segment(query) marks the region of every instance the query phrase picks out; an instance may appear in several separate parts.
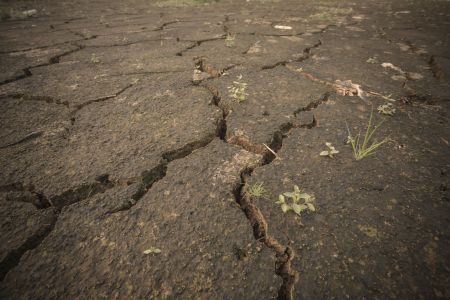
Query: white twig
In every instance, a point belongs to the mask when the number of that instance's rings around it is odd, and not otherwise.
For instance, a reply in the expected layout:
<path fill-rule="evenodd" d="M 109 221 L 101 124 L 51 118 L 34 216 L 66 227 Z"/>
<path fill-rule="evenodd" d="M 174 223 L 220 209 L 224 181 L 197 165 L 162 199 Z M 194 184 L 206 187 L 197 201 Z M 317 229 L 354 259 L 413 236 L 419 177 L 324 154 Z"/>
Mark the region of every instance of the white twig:
<path fill-rule="evenodd" d="M 269 147 L 265 144 L 263 143 L 264 146 L 273 154 L 274 154 L 274 155 L 276 158 L 281 160 L 281 157 L 278 156 L 276 152 L 275 152 Z"/>

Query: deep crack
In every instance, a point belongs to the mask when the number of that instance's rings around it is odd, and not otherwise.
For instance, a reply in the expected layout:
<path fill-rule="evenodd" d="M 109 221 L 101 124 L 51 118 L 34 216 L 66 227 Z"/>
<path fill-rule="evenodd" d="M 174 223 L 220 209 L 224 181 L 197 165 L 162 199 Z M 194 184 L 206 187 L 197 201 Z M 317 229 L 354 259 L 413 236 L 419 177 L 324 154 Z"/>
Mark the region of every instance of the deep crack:
<path fill-rule="evenodd" d="M 227 131 L 227 117 L 229 113 L 229 109 L 222 104 L 222 102 L 220 94 L 217 88 L 209 84 L 204 84 L 206 85 L 202 85 L 212 96 L 212 104 L 213 104 L 221 110 L 222 114 L 221 119 L 218 120 L 216 132 L 216 136 L 220 138 L 221 140 L 226 141 Z"/>
<path fill-rule="evenodd" d="M 248 179 L 251 175 L 254 169 L 248 168 L 241 172 L 240 176 L 241 180 L 235 188 L 234 191 L 235 200 L 245 214 L 252 227 L 254 237 L 257 241 L 261 241 L 265 246 L 274 251 L 276 256 L 275 273 L 282 278 L 282 284 L 278 291 L 278 300 L 289 300 L 294 299 L 293 293 L 298 277 L 298 273 L 290 266 L 295 255 L 294 250 L 289 247 L 284 246 L 275 238 L 268 233 L 268 225 L 266 220 L 260 209 L 254 204 L 251 197 L 246 190 Z"/>
<path fill-rule="evenodd" d="M 50 198 L 47 198 L 51 206 L 55 207 L 59 210 L 66 206 L 73 204 L 88 198 L 97 194 L 102 193 L 111 188 L 114 187 L 114 183 L 109 180 L 109 175 L 107 174 L 97 176 L 96 181 L 89 184 L 84 184 L 75 188 L 66 191 L 59 195 L 54 196 Z"/>

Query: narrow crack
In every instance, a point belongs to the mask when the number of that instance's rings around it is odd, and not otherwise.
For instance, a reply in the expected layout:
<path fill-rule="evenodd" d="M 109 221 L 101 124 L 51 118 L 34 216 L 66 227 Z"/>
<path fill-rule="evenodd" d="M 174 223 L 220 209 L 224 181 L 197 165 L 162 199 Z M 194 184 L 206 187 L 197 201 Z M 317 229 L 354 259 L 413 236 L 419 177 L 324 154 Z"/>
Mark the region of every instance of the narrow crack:
<path fill-rule="evenodd" d="M 0 85 L 8 84 L 9 83 L 23 79 L 29 76 L 31 76 L 31 74 L 29 75 L 27 75 L 26 70 L 28 69 L 22 69 L 23 74 L 18 75 L 14 77 L 4 80 L 0 82 Z"/>
<path fill-rule="evenodd" d="M 218 120 L 215 134 L 207 135 L 200 139 L 189 143 L 178 149 L 167 151 L 161 155 L 161 162 L 156 167 L 141 174 L 141 183 L 137 192 L 133 195 L 131 200 L 113 209 L 106 214 L 109 214 L 128 210 L 132 207 L 149 191 L 155 183 L 159 181 L 165 177 L 169 163 L 179 159 L 185 158 L 197 150 L 205 147 L 208 145 L 217 137 L 225 141 L 226 131 L 227 130 L 226 123 L 227 111 L 221 108 L 220 101 L 220 96 L 217 90 L 211 86 L 201 86 L 210 92 L 212 97 L 212 103 L 221 109 L 222 113 L 222 117 Z"/>
<path fill-rule="evenodd" d="M 173 70 L 157 71 L 141 71 L 125 73 L 108 74 L 103 77 L 116 77 L 129 76 L 146 75 L 165 74 L 181 73 L 191 71 L 191 69 L 187 70 L 188 69 L 181 69 L 177 70 Z"/>
<path fill-rule="evenodd" d="M 208 135 L 204 137 L 203 138 L 187 144 L 184 146 L 178 149 L 165 152 L 162 156 L 162 158 L 168 162 L 168 163 L 175 160 L 183 158 L 189 155 L 195 150 L 202 148 L 208 145 L 217 136 L 213 134 L 212 135 Z"/>
<path fill-rule="evenodd" d="M 380 33 L 378 34 L 379 38 L 387 41 L 392 44 L 394 43 L 398 44 L 401 43 L 405 44 L 409 47 L 406 51 L 410 53 L 414 54 L 418 56 L 428 64 L 431 73 L 433 77 L 442 82 L 444 75 L 444 73 L 442 68 L 436 60 L 436 57 L 442 57 L 450 60 L 447 56 L 434 55 L 430 55 L 423 51 L 423 49 L 419 48 L 410 41 L 401 39 L 398 39 L 394 37 L 389 38 L 383 27 L 379 28 Z M 416 28 L 410 28 L 413 29 L 418 29 Z"/>
<path fill-rule="evenodd" d="M 207 64 L 204 58 L 200 58 L 195 61 L 195 70 L 199 71 L 202 75 L 204 73 L 208 75 L 205 77 L 202 76 L 199 80 L 195 80 L 194 84 L 198 84 L 202 81 L 206 79 L 210 79 L 217 78 L 221 77 L 224 73 L 238 66 L 240 66 L 240 64 L 232 64 L 222 69 L 217 69 Z"/>
<path fill-rule="evenodd" d="M 59 195 L 50 198 L 46 198 L 48 203 L 52 206 L 60 210 L 64 207 L 78 202 L 100 193 L 102 193 L 111 188 L 115 186 L 114 182 L 110 181 L 108 173 L 97 177 L 95 182 L 88 184 L 84 184 L 73 189 L 68 190 Z"/>
<path fill-rule="evenodd" d="M 155 29 L 150 31 L 163 31 L 165 28 L 166 27 L 172 24 L 174 24 L 182 22 L 190 22 L 188 21 L 183 21 L 177 20 L 173 21 L 169 21 L 162 24 Z"/>
<path fill-rule="evenodd" d="M 46 237 L 50 234 L 54 227 L 56 223 L 58 217 L 58 213 L 54 210 L 51 217 L 50 223 L 46 224 L 42 227 L 35 233 L 31 236 L 27 238 L 25 242 L 19 247 L 15 249 L 8 253 L 0 263 L 0 283 L 5 277 L 9 271 L 16 267 L 19 263 L 22 257 L 26 252 L 34 249 L 38 247 Z"/>
<path fill-rule="evenodd" d="M 132 207 L 150 190 L 154 183 L 164 178 L 166 175 L 168 165 L 168 161 L 163 159 L 161 163 L 154 168 L 153 169 L 142 172 L 141 177 L 141 184 L 137 192 L 133 194 L 132 199 L 118 207 L 108 212 L 108 214 L 115 213 L 128 210 Z"/>
<path fill-rule="evenodd" d="M 316 100 L 311 102 L 305 107 L 300 108 L 295 111 L 294 112 L 294 116 L 296 116 L 301 112 L 314 110 L 316 108 L 320 105 L 328 101 L 331 95 L 331 92 L 325 92 L 320 98 Z"/>
<path fill-rule="evenodd" d="M 200 44 L 197 40 L 197 42 L 193 42 L 192 44 L 188 46 L 184 49 L 176 53 L 176 56 L 183 56 L 183 53 L 190 50 L 191 49 L 195 48 L 196 47 L 200 46 Z"/>
<path fill-rule="evenodd" d="M 74 116 L 78 111 L 87 106 L 93 103 L 97 103 L 112 99 L 120 95 L 133 86 L 135 85 L 133 84 L 129 84 L 117 92 L 113 94 L 107 96 L 101 97 L 95 99 L 89 100 L 80 104 L 76 105 L 74 111 L 72 111 L 71 115 L 73 116 L 72 119 L 72 125 L 73 125 L 75 121 Z"/>
<path fill-rule="evenodd" d="M 323 44 L 322 43 L 320 39 L 317 43 L 311 46 L 304 49 L 302 54 L 300 57 L 296 58 L 283 60 L 275 63 L 271 65 L 266 65 L 261 67 L 262 70 L 273 69 L 277 67 L 278 66 L 285 66 L 289 63 L 296 62 L 302 62 L 310 58 L 312 49 L 314 49 L 319 47 Z"/>
<path fill-rule="evenodd" d="M 41 209 L 49 207 L 50 205 L 46 199 L 39 193 L 35 191 L 34 186 L 26 186 L 21 182 L 17 182 L 1 186 L 0 187 L 0 193 L 6 193 L 5 197 L 6 201 L 10 201 L 30 203 L 34 205 L 37 209 Z M 7 194 L 12 193 L 12 196 Z"/>
<path fill-rule="evenodd" d="M 225 39 L 225 35 L 221 35 L 220 37 L 211 38 L 194 41 L 184 40 L 178 40 L 180 41 L 184 41 L 191 42 L 193 43 L 184 49 L 176 53 L 176 56 L 183 56 L 185 52 L 186 52 L 194 48 L 201 46 L 203 43 L 212 41 L 223 40 Z"/>
<path fill-rule="evenodd" d="M 313 113 L 311 122 L 307 123 L 303 123 L 295 121 L 293 122 L 287 122 L 280 125 L 278 129 L 273 134 L 268 146 L 270 150 L 263 144 L 254 143 L 246 137 L 234 135 L 226 136 L 226 141 L 231 144 L 237 145 L 250 152 L 261 155 L 263 156 L 262 163 L 264 165 L 271 163 L 276 158 L 276 154 L 281 148 L 283 144 L 283 140 L 288 137 L 292 130 L 296 128 L 304 128 L 311 129 L 317 126 L 317 121 Z M 310 102 L 307 106 L 299 108 L 293 112 L 294 119 L 303 112 L 312 111 L 320 105 L 328 101 L 331 94 L 330 92 L 326 92 L 317 100 Z"/>
<path fill-rule="evenodd" d="M 435 55 L 431 56 L 428 62 L 430 69 L 434 77 L 439 80 L 442 81 L 444 77 L 444 73 L 442 68 L 440 64 L 437 61 Z"/>
<path fill-rule="evenodd" d="M 172 39 L 170 38 L 155 38 L 153 39 L 146 39 L 123 43 L 119 44 L 101 45 L 84 45 L 85 48 L 102 48 L 119 47 L 123 47 L 149 42 L 158 42 L 169 41 Z"/>
<path fill-rule="evenodd" d="M 43 131 L 36 131 L 28 134 L 24 137 L 20 139 L 17 141 L 4 145 L 0 146 L 0 149 L 2 149 L 18 145 L 30 141 L 39 137 L 43 135 Z"/>
<path fill-rule="evenodd" d="M 22 69 L 23 74 L 17 76 L 0 82 L 0 85 L 2 85 L 21 80 L 28 77 L 32 76 L 32 74 L 31 70 L 35 68 L 43 67 L 59 63 L 61 58 L 65 56 L 73 53 L 79 51 L 84 48 L 84 46 L 78 45 L 72 45 L 76 47 L 75 48 L 49 58 L 48 62 L 28 67 Z"/>
<path fill-rule="evenodd" d="M 37 101 L 49 103 L 54 104 L 63 105 L 67 107 L 69 107 L 69 103 L 66 101 L 61 101 L 50 96 L 37 95 L 33 95 L 22 93 L 14 93 L 12 94 L 8 94 L 0 96 L 0 99 L 12 98 L 15 99 L 20 99 L 28 101 Z"/>
<path fill-rule="evenodd" d="M 44 64 L 39 66 L 33 67 L 33 68 L 55 64 L 59 63 L 61 58 L 63 57 L 79 51 L 85 48 L 81 45 L 74 45 L 76 46 L 75 48 L 55 56 L 50 59 L 48 64 Z"/>
<path fill-rule="evenodd" d="M 14 54 L 22 52 L 26 52 L 36 50 L 44 49 L 50 47 L 59 46 L 57 45 L 65 44 L 63 43 L 56 43 L 58 44 L 50 45 L 40 46 L 32 47 L 16 50 L 4 51 L 0 51 L 0 54 Z"/>
<path fill-rule="evenodd" d="M 132 200 L 129 201 L 123 205 L 110 211 L 109 213 L 115 213 L 120 211 L 124 211 L 128 210 L 132 207 L 151 189 L 154 184 L 162 179 L 166 176 L 167 169 L 169 164 L 170 163 L 176 160 L 184 158 L 188 156 L 198 149 L 203 148 L 210 144 L 214 139 L 217 136 L 213 134 L 214 135 L 208 135 L 200 139 L 193 142 L 189 143 L 178 149 L 169 151 L 162 154 L 161 163 L 154 168 L 150 170 L 142 172 L 141 177 L 141 183 L 139 188 L 137 192 L 132 196 Z"/>
<path fill-rule="evenodd" d="M 222 140 L 226 142 L 227 130 L 227 118 L 229 113 L 229 109 L 224 105 L 222 104 L 222 100 L 219 92 L 217 88 L 209 84 L 205 84 L 200 86 L 204 88 L 211 94 L 212 98 L 212 104 L 219 108 L 222 114 L 221 119 L 218 120 L 216 132 L 216 136 L 220 138 Z"/>
<path fill-rule="evenodd" d="M 85 34 L 72 30 L 69 29 L 68 31 L 73 34 L 82 38 L 82 40 L 89 40 L 94 39 L 98 37 L 97 35 L 89 35 L 89 36 Z M 77 41 L 78 42 L 81 40 Z"/>

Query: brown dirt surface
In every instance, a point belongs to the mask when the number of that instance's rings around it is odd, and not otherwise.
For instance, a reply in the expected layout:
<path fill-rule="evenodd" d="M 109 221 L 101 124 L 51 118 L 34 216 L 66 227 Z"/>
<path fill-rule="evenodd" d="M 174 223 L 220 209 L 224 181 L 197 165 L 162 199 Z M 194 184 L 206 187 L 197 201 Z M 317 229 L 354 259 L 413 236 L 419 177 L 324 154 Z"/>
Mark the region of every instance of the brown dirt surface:
<path fill-rule="evenodd" d="M 217 0 L 37 1 L 0 1 L 0 299 L 450 299 L 450 38 L 450 1 L 406 1 Z M 377 127 L 368 144 L 385 141 L 368 156 L 356 161 L 349 138 L 361 132 L 361 143 L 370 119 Z M 330 144 L 339 152 L 331 156 L 320 155 Z M 297 185 L 302 194 L 292 192 Z M 282 194 L 287 207 L 279 202 Z"/>

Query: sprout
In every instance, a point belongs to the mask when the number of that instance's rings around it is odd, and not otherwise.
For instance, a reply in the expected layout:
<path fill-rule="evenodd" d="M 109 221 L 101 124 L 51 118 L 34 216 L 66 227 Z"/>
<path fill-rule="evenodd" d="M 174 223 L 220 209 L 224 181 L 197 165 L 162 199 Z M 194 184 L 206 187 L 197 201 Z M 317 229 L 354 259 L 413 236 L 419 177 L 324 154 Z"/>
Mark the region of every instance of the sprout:
<path fill-rule="evenodd" d="M 285 192 L 279 195 L 278 201 L 275 203 L 279 204 L 284 214 L 285 213 L 291 210 L 295 212 L 296 214 L 300 216 L 301 212 L 305 210 L 315 211 L 315 208 L 313 204 L 315 200 L 314 196 L 302 192 L 297 185 L 294 185 L 294 189 L 293 192 Z M 291 198 L 291 201 L 286 200 Z M 303 201 L 301 202 L 301 198 Z"/>
<path fill-rule="evenodd" d="M 335 154 L 337 154 L 339 153 L 338 149 L 337 151 L 333 145 L 332 147 L 332 144 L 328 142 L 325 143 L 325 144 L 328 148 L 328 150 L 321 151 L 319 155 L 322 156 L 327 156 L 331 158 L 333 158 L 334 153 Z"/>

